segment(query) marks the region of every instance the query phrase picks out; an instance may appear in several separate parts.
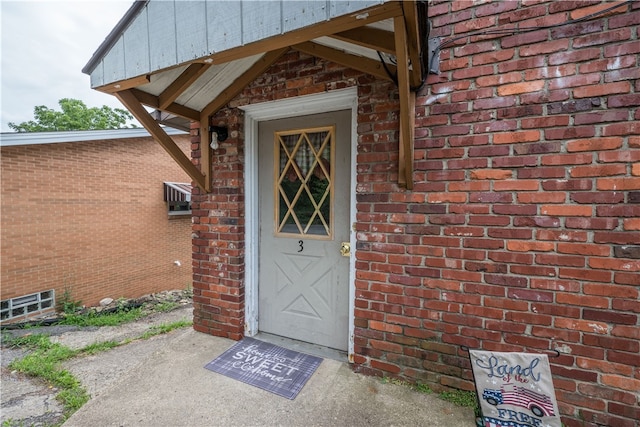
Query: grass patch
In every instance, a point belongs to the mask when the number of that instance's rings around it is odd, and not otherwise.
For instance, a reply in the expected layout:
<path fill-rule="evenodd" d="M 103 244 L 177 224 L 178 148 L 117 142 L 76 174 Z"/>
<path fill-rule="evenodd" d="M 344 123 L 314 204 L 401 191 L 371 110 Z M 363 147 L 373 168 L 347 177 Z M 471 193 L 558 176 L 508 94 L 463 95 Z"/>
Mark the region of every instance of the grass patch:
<path fill-rule="evenodd" d="M 57 343 L 52 343 L 46 335 L 33 335 L 8 340 L 10 345 L 18 346 L 22 345 L 34 351 L 23 358 L 10 363 L 9 368 L 33 377 L 42 378 L 52 385 L 61 389 L 57 397 L 64 406 L 64 416 L 68 417 L 90 399 L 86 390 L 70 372 L 61 368 L 59 363 L 75 356 L 78 352 Z"/>
<path fill-rule="evenodd" d="M 68 418 L 72 414 L 82 407 L 90 398 L 90 397 L 86 391 L 83 387 L 76 387 L 62 390 L 56 397 L 65 407 L 65 417 Z"/>
<path fill-rule="evenodd" d="M 91 344 L 81 349 L 79 353 L 90 355 L 96 354 L 101 352 L 106 351 L 119 346 L 123 344 L 115 341 L 105 341 L 103 342 Z"/>
<path fill-rule="evenodd" d="M 155 311 L 162 312 L 166 312 L 171 311 L 178 307 L 180 305 L 176 302 L 170 301 L 165 301 L 157 304 L 153 307 Z"/>
<path fill-rule="evenodd" d="M 172 331 L 176 329 L 187 327 L 192 325 L 192 321 L 183 320 L 179 321 L 155 326 L 152 327 L 139 338 L 142 339 L 147 339 L 154 336 L 167 333 Z"/>
<path fill-rule="evenodd" d="M 43 334 L 37 334 L 27 335 L 20 337 L 14 337 L 9 334 L 4 334 L 3 332 L 2 341 L 3 345 L 6 345 L 12 347 L 19 347 L 33 350 L 34 349 L 43 349 L 53 344 L 49 340 L 48 336 Z"/>
<path fill-rule="evenodd" d="M 476 408 L 477 406 L 477 400 L 476 393 L 472 391 L 456 390 L 446 391 L 439 394 L 439 397 L 443 400 L 453 403 L 458 406 Z"/>
<path fill-rule="evenodd" d="M 430 387 L 426 384 L 420 383 L 416 383 L 414 386 L 415 390 L 425 394 L 430 394 L 433 392 Z"/>
<path fill-rule="evenodd" d="M 401 386 L 409 386 L 412 385 L 408 382 L 399 378 L 389 377 L 384 376 L 379 380 L 384 384 L 391 384 Z"/>
<path fill-rule="evenodd" d="M 101 313 L 92 312 L 84 314 L 67 314 L 59 324 L 62 325 L 85 326 L 95 326 L 99 327 L 106 326 L 115 326 L 137 320 L 147 315 L 143 310 L 142 307 L 139 307 L 128 310 L 119 310 L 115 312 L 103 314 Z"/>
<path fill-rule="evenodd" d="M 413 384 L 407 381 L 401 379 L 389 377 L 383 377 L 379 380 L 384 384 L 390 384 L 407 387 L 411 388 L 416 391 L 426 394 L 432 393 L 432 391 L 428 385 L 421 383 L 417 383 Z"/>
<path fill-rule="evenodd" d="M 474 391 L 455 390 L 446 391 L 439 394 L 439 397 L 444 400 L 453 403 L 458 406 L 464 407 L 468 407 L 473 409 L 476 419 L 482 416 L 476 394 Z"/>

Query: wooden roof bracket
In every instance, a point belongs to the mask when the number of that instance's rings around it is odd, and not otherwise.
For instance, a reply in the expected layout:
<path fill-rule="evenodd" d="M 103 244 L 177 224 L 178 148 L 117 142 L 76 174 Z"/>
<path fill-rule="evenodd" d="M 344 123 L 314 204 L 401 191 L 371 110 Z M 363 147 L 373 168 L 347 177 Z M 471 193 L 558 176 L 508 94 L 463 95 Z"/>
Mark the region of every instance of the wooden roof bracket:
<path fill-rule="evenodd" d="M 261 58 L 249 69 L 238 78 L 228 87 L 206 106 L 200 111 L 199 124 L 200 148 L 201 156 L 200 160 L 202 169 L 206 183 L 206 192 L 210 192 L 212 185 L 212 155 L 210 146 L 210 134 L 209 129 L 211 118 L 215 113 L 227 104 L 236 96 L 248 85 L 280 58 L 289 49 L 288 47 L 268 52 Z"/>
<path fill-rule="evenodd" d="M 319 44 L 312 42 L 304 42 L 292 46 L 292 48 L 316 57 L 322 58 L 348 67 L 360 71 L 367 73 L 381 79 L 387 80 L 391 80 L 391 78 L 384 68 L 382 64 L 378 61 L 363 57 L 353 55 Z M 395 73 L 395 68 L 392 64 L 387 64 L 387 68 L 391 73 Z"/>
<path fill-rule="evenodd" d="M 287 47 L 265 52 L 263 56 L 252 66 L 234 81 L 230 86 L 226 88 L 213 100 L 201 110 L 201 116 L 212 116 L 229 102 L 253 81 L 264 72 L 289 50 L 288 45 Z"/>
<path fill-rule="evenodd" d="M 201 189 L 205 191 L 210 191 L 210 181 L 191 161 L 182 151 L 155 120 L 146 110 L 132 91 L 129 89 L 118 92 L 114 94 L 131 113 L 182 168 Z"/>
<path fill-rule="evenodd" d="M 163 91 L 158 97 L 158 108 L 161 110 L 165 110 L 193 83 L 210 68 L 210 64 L 198 63 L 192 63 L 182 72 L 180 76 Z"/>
<path fill-rule="evenodd" d="M 405 186 L 409 190 L 413 189 L 414 142 L 415 118 L 415 105 L 416 97 L 415 92 L 412 92 L 410 83 L 411 75 L 409 67 L 409 53 L 407 45 L 407 33 L 404 16 L 399 16 L 394 18 L 394 25 L 395 41 L 397 64 L 397 74 L 400 106 L 399 123 L 399 156 L 398 183 Z M 413 64 L 413 68 L 419 68 L 420 64 Z"/>

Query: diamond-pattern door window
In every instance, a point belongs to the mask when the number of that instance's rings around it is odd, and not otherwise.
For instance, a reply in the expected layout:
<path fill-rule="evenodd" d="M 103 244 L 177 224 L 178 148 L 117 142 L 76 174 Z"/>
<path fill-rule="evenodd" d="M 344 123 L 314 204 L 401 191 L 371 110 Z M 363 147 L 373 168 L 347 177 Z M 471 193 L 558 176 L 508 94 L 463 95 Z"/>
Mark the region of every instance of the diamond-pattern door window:
<path fill-rule="evenodd" d="M 277 220 L 276 229 L 277 234 L 332 238 L 333 173 L 332 168 L 334 149 L 335 127 L 327 127 L 281 132 L 275 132 L 276 158 L 276 216 Z"/>

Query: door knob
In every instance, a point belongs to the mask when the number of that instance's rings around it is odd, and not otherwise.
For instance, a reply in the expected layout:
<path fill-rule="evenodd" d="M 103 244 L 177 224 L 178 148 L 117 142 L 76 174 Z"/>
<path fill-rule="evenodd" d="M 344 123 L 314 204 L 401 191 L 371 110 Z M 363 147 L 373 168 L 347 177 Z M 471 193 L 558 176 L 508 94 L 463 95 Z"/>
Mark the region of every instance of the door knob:
<path fill-rule="evenodd" d="M 350 243 L 348 242 L 342 242 L 341 245 L 340 252 L 342 256 L 349 257 L 351 252 L 350 251 Z"/>

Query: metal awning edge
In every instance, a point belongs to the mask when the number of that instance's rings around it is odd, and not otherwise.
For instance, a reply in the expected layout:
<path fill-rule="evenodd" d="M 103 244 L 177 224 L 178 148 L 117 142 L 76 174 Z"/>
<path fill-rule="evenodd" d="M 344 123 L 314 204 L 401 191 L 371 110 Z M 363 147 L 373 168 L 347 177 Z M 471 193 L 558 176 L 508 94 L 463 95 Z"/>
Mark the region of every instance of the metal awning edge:
<path fill-rule="evenodd" d="M 164 202 L 191 202 L 191 197 L 192 187 L 190 183 L 171 182 L 163 182 L 164 188 Z"/>

